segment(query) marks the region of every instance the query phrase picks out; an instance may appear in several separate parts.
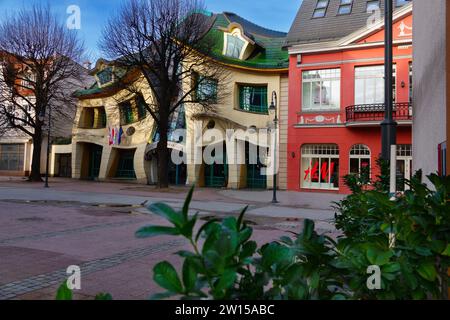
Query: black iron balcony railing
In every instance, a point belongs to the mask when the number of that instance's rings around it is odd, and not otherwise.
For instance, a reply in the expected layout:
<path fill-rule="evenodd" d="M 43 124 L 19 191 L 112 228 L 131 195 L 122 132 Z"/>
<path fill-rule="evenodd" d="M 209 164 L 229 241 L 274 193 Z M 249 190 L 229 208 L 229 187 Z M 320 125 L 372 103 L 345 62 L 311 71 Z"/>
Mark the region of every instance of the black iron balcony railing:
<path fill-rule="evenodd" d="M 385 104 L 363 104 L 361 105 L 356 105 L 350 106 L 346 108 L 346 119 L 347 123 L 357 122 L 374 121 L 380 121 L 380 122 L 384 119 L 385 109 Z M 393 110 L 393 116 L 394 120 L 399 121 L 405 121 L 412 120 L 412 103 L 395 103 Z"/>

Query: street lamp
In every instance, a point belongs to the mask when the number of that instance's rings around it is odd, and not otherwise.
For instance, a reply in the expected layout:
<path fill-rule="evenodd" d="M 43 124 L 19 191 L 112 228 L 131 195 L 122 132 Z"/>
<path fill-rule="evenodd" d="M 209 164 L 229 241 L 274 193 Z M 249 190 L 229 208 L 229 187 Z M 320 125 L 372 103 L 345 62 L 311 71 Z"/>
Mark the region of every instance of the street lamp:
<path fill-rule="evenodd" d="M 48 177 L 49 179 L 49 168 L 50 148 L 50 144 L 51 124 L 51 108 L 49 105 L 48 110 L 49 110 L 48 114 L 47 143 L 47 151 L 46 164 L 45 183 L 45 188 L 49 188 Z M 40 113 L 38 117 L 40 122 L 44 123 L 45 119 L 45 108 L 43 108 Z"/>
<path fill-rule="evenodd" d="M 382 136 L 382 160 L 389 161 L 391 157 L 391 146 L 396 144 L 396 128 L 397 124 L 393 119 L 393 5 L 392 0 L 385 0 L 385 118 L 381 124 Z"/>
<path fill-rule="evenodd" d="M 274 140 L 274 144 L 273 149 L 274 147 L 273 166 L 274 170 L 273 177 L 273 196 L 272 203 L 274 204 L 279 203 L 277 199 L 277 193 L 276 195 L 277 189 L 277 137 L 278 120 L 277 107 L 277 95 L 275 91 L 273 91 L 272 94 L 272 99 L 271 104 L 269 108 L 269 113 L 274 116 L 274 131 L 275 135 Z"/>

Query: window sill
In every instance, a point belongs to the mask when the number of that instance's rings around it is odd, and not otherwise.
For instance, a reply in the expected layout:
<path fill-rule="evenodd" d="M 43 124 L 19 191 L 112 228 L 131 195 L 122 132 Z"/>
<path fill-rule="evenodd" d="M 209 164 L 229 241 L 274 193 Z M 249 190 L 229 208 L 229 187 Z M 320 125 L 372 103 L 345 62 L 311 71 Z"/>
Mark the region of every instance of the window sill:
<path fill-rule="evenodd" d="M 144 117 L 133 122 L 127 123 L 121 123 L 120 126 L 124 126 L 122 127 L 133 125 L 138 123 L 141 122 L 147 118 L 147 117 L 148 116 Z"/>
<path fill-rule="evenodd" d="M 234 108 L 235 112 L 236 111 L 247 113 L 260 115 L 267 116 L 269 115 L 269 112 L 259 112 L 246 110 L 238 108 Z"/>
<path fill-rule="evenodd" d="M 327 113 L 331 114 L 332 113 L 336 114 L 337 113 L 341 113 L 341 110 L 339 109 L 325 109 L 321 110 L 303 110 L 299 112 L 296 113 L 299 114 L 312 114 Z"/>

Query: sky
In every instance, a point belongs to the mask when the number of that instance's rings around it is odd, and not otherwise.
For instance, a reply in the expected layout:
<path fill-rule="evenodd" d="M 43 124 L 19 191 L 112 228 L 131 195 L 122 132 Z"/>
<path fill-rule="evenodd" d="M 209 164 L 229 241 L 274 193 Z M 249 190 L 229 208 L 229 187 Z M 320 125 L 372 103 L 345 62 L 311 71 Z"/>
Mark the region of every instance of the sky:
<path fill-rule="evenodd" d="M 214 12 L 221 12 L 226 11 L 233 12 L 257 24 L 270 29 L 287 32 L 289 29 L 300 6 L 302 0 L 204 0 L 208 10 Z M 81 29 L 77 31 L 80 37 L 85 43 L 88 54 L 93 62 L 102 56 L 97 46 L 102 30 L 110 16 L 115 14 L 120 7 L 122 0 L 47 0 L 51 8 L 57 16 L 66 21 L 69 16 L 67 12 L 68 6 L 75 5 L 80 8 L 81 18 Z M 24 6 L 26 7 L 33 3 L 43 3 L 43 0 L 0 0 L 0 21 L 5 18 L 10 14 Z"/>

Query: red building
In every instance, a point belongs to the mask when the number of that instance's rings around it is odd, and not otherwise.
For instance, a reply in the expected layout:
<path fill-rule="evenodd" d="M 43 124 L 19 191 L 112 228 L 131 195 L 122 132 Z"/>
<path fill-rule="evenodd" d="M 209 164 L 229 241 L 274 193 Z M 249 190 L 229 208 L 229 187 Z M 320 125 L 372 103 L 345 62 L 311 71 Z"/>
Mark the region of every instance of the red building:
<path fill-rule="evenodd" d="M 377 173 L 376 161 L 381 153 L 381 129 L 380 124 L 384 117 L 384 1 L 350 0 L 304 0 L 288 36 L 287 45 L 290 56 L 289 79 L 288 155 L 288 190 L 323 191 L 348 193 L 342 178 L 349 173 L 360 173 L 363 168 L 369 166 L 373 178 Z M 409 178 L 412 170 L 412 93 L 412 2 L 403 0 L 393 0 L 396 5 L 394 15 L 394 48 L 395 104 L 394 117 L 398 124 L 397 132 L 398 156 L 398 175 Z"/>

